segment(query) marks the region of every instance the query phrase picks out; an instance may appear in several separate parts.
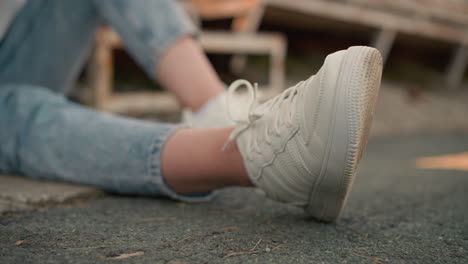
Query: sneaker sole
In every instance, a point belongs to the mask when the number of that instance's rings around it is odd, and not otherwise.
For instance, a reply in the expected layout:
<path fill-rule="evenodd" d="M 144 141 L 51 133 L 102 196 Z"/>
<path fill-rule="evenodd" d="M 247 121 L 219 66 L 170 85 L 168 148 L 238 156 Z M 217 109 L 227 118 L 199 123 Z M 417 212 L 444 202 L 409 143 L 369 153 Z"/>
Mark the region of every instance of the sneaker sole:
<path fill-rule="evenodd" d="M 331 135 L 327 143 L 327 152 L 324 159 L 321 172 L 313 189 L 308 204 L 305 209 L 306 213 L 315 218 L 327 222 L 334 222 L 339 218 L 346 202 L 351 189 L 362 154 L 366 144 L 378 95 L 382 71 L 382 59 L 380 53 L 375 49 L 367 47 L 352 47 L 347 50 L 342 59 L 341 68 L 337 82 L 334 106 L 335 110 L 331 130 Z"/>

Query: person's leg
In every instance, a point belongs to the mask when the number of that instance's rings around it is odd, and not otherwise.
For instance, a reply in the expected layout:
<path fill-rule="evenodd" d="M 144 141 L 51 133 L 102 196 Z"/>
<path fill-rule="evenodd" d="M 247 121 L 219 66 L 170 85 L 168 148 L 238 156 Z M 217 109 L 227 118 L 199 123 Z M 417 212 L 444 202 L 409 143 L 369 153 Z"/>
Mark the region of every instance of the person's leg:
<path fill-rule="evenodd" d="M 35 178 L 70 182 L 95 186 L 112 192 L 156 196 L 162 195 L 174 198 L 188 199 L 177 194 L 178 192 L 186 194 L 206 193 L 222 187 L 234 185 L 249 185 L 239 152 L 235 147 L 223 153 L 220 146 L 227 140 L 231 129 L 214 129 L 200 130 L 184 129 L 173 125 L 140 121 L 97 112 L 67 101 L 64 97 L 44 88 L 24 85 L 0 85 L 0 153 L 0 173 L 13 173 Z M 210 195 L 204 195 L 197 198 L 202 200 L 207 199 Z M 169 186 L 165 182 L 161 173 L 161 165 L 164 174 Z M 170 186 L 175 186 L 175 192 Z"/>
<path fill-rule="evenodd" d="M 161 58 L 159 62 L 156 66 L 156 76 L 163 86 L 175 94 L 179 101 L 185 106 L 189 108 L 194 112 L 199 110 L 210 100 L 216 97 L 225 91 L 224 86 L 217 75 L 201 49 L 194 39 L 190 37 L 184 37 L 173 44 Z"/>
<path fill-rule="evenodd" d="M 21 88 L 16 85 L 0 85 L 0 171 L 18 173 L 29 176 L 87 184 L 118 192 L 151 195 L 164 195 L 181 199 L 185 198 L 173 190 L 188 194 L 234 185 L 254 185 L 260 188 L 273 199 L 303 207 L 310 216 L 327 221 L 334 221 L 339 217 L 349 193 L 367 137 L 380 83 L 382 63 L 379 53 L 373 48 L 355 47 L 329 56 L 319 73 L 291 88 L 265 104 L 258 105 L 253 101 L 249 109 L 249 120 L 242 120 L 228 137 L 232 129 L 178 131 L 166 146 L 167 139 L 174 130 L 173 126 L 132 120 L 96 112 L 73 104 L 43 88 L 35 87 Z M 137 12 L 129 11 L 127 16 L 133 18 L 123 22 L 135 22 L 137 35 L 127 35 L 126 41 L 137 39 L 130 50 L 140 56 L 139 61 L 151 75 L 162 54 L 181 34 L 163 34 L 155 38 L 150 16 L 139 17 Z M 0 49 L 1 78 L 5 76 L 18 54 Z M 223 140 L 236 141 L 236 145 L 224 153 L 217 149 Z M 115 0 L 111 1 L 96 1 L 96 3 L 119 3 L 124 6 L 148 2 Z M 167 20 L 162 29 L 172 32 L 180 32 L 168 25 L 178 20 Z M 166 184 L 161 174 L 161 165 L 171 187 Z M 233 90 L 245 82 L 237 82 L 232 85 Z M 184 185 L 185 180 L 194 185 L 192 189 Z M 155 50 L 155 43 L 161 44 L 162 49 Z M 118 8 L 114 15 L 127 9 Z M 197 195 L 196 200 L 208 198 Z M 14 51 L 14 46 L 8 45 L 10 51 Z M 49 71 L 42 71 L 43 74 L 54 74 Z M 176 167 L 180 160 L 182 170 Z M 161 0 L 157 3 L 173 3 Z M 150 53 L 156 56 L 144 57 Z"/>
<path fill-rule="evenodd" d="M 125 47 L 145 70 L 148 75 L 160 81 L 165 88 L 174 93 L 183 105 L 195 110 L 200 109 L 204 104 L 224 91 L 223 85 L 198 44 L 193 38 L 197 31 L 186 14 L 174 0 L 152 0 L 130 1 L 124 0 L 102 1 L 95 1 L 97 11 L 104 21 L 117 31 L 123 40 Z"/>
<path fill-rule="evenodd" d="M 164 152 L 162 156 L 162 171 L 165 179 L 169 186 L 179 193 L 187 193 L 185 194 L 204 192 L 221 188 L 228 186 L 252 186 L 252 185 L 244 167 L 243 162 L 236 144 L 231 144 L 226 150 L 221 151 L 229 136 L 232 132 L 233 128 L 215 128 L 211 129 L 190 129 L 177 131 L 168 141 Z"/>
<path fill-rule="evenodd" d="M 93 33 L 98 23 L 96 10 L 93 1 L 47 1 L 37 0 L 28 2 L 18 15 L 0 45 L 0 83 L 10 83 L 8 86 L 7 98 L 14 97 L 14 87 L 27 86 L 18 92 L 23 100 L 23 104 L 29 101 L 24 98 L 39 96 L 39 102 L 31 101 L 32 107 L 23 106 L 25 112 L 35 107 L 42 107 L 49 101 L 53 102 L 58 99 L 46 92 L 38 92 L 31 88 L 31 84 L 38 86 L 45 85 L 50 89 L 61 93 L 75 78 L 85 58 L 92 40 Z M 49 178 L 75 182 L 83 180 L 83 183 L 97 185 L 102 184 L 107 185 L 111 183 L 103 175 L 92 178 L 100 183 L 90 181 L 86 178 L 75 177 L 78 173 L 72 169 L 67 174 L 61 175 L 66 172 L 54 165 L 49 168 L 43 168 L 47 173 L 41 173 L 41 162 L 31 163 L 27 170 L 18 169 L 17 173 L 40 177 L 45 175 Z M 77 125 L 71 119 L 66 122 L 57 122 L 66 130 L 73 128 L 78 133 L 77 127 L 83 123 L 82 118 L 96 120 L 102 117 L 92 117 L 96 112 L 87 112 L 81 109 L 77 112 Z M 31 145 L 35 142 L 25 143 L 42 137 L 28 137 L 32 133 L 23 131 L 17 127 L 12 130 L 2 129 L 2 133 L 11 137 L 16 137 L 16 133 L 21 134 L 20 141 L 13 141 L 22 144 Z M 57 149 L 65 159 L 72 158 L 77 153 L 72 153 L 66 144 L 57 144 Z M 184 54 L 184 50 L 196 48 L 192 40 L 186 41 L 181 38 L 180 44 L 185 48 L 179 48 L 177 44 L 173 45 L 175 49 Z M 66 102 L 62 106 L 51 112 L 51 116 L 58 115 L 64 115 L 76 108 L 68 107 Z M 22 164 L 12 163 L 12 159 L 5 161 L 6 156 L 2 156 L 1 160 L 5 162 L 3 167 L 7 171 L 13 171 Z M 44 137 L 55 138 L 59 128 L 43 131 L 39 128 L 36 133 L 41 133 Z M 112 130 L 112 125 L 105 122 L 101 123 L 93 132 Z M 99 141 L 102 135 L 92 137 L 88 135 L 89 145 L 101 145 Z M 117 144 L 125 138 L 110 137 L 106 144 Z M 232 183 L 231 177 L 226 182 L 219 176 L 219 182 L 215 185 L 220 187 Z M 120 122 L 121 127 L 128 126 L 127 130 L 131 130 L 133 125 L 136 121 Z M 34 156 L 38 155 L 33 150 L 28 153 L 22 153 L 21 159 L 28 159 L 27 155 Z M 82 163 L 81 167 L 85 168 L 88 164 L 82 159 L 77 159 L 74 165 Z M 172 43 L 179 35 L 171 35 L 174 39 L 167 39 L 168 43 Z M 210 140 L 214 133 L 207 133 L 208 137 L 203 137 L 206 141 Z M 17 157 L 14 150 L 10 149 L 5 152 Z M 200 51 L 188 52 L 189 56 L 195 54 L 200 56 Z M 65 17 L 68 9 L 73 10 L 72 15 Z M 210 181 L 206 190 L 211 190 L 212 181 Z M 168 168 L 167 173 L 171 175 L 176 175 Z M 197 142 L 204 142 L 201 137 L 197 137 Z M 171 20 L 176 26 L 180 26 L 177 21 Z M 5 144 L 1 149 L 7 149 L 9 144 Z M 3 111 L 6 116 L 12 111 Z M 14 117 L 4 123 L 11 123 Z M 205 176 L 199 173 L 200 180 Z M 135 137 L 135 141 L 144 140 Z M 66 113 L 58 113 L 63 109 Z M 66 137 L 67 133 L 59 135 Z M 211 172 L 207 177 L 213 177 Z M 181 33 L 185 31 L 174 31 Z M 230 177 L 234 174 L 228 173 Z M 113 138 L 116 142 L 112 143 Z"/>
<path fill-rule="evenodd" d="M 96 27 L 102 22 L 109 24 L 122 36 L 125 46 L 150 77 L 160 81 L 164 87 L 175 94 L 182 104 L 194 110 L 198 109 L 209 100 L 223 92 L 224 87 L 193 37 L 197 32 L 185 14 L 173 0 L 128 1 L 124 0 L 100 1 L 89 0 L 75 1 L 70 0 L 54 1 L 35 0 L 27 2 L 14 20 L 7 33 L 0 43 L 0 83 L 26 83 L 49 88 L 59 92 L 68 92 L 75 81 L 90 51 Z"/>

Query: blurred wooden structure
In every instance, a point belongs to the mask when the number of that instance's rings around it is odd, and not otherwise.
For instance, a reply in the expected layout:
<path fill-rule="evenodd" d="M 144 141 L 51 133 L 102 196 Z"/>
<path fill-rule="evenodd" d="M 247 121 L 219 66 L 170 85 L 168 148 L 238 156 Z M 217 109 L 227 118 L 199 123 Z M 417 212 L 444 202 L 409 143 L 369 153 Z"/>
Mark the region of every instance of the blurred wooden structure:
<path fill-rule="evenodd" d="M 305 27 L 312 23 L 308 18 L 323 18 L 358 26 L 375 29 L 375 38 L 371 45 L 379 49 L 386 59 L 389 55 L 398 33 L 433 40 L 438 40 L 453 44 L 455 48 L 453 58 L 447 68 L 446 81 L 447 86 L 453 88 L 460 86 L 468 65 L 468 0 L 286 0 L 182 0 L 195 21 L 225 18 L 233 18 L 232 31 L 220 32 L 203 31 L 200 37 L 200 43 L 207 52 L 237 54 L 231 62 L 231 68 L 237 73 L 245 66 L 245 54 L 267 54 L 271 56 L 270 79 L 271 91 L 275 92 L 284 87 L 284 58 L 286 51 L 286 41 L 281 34 L 256 33 L 265 11 L 268 19 L 272 10 L 282 10 L 286 12 L 273 12 L 274 19 L 281 23 Z M 137 110 L 172 111 L 178 107 L 173 97 L 165 93 L 158 94 L 150 93 L 114 94 L 112 88 L 112 50 L 121 46 L 119 38 L 113 31 L 103 29 L 98 32 L 95 51 L 90 66 L 91 86 L 94 92 L 94 103 L 98 108 L 118 112 L 122 109 L 137 108 Z"/>
<path fill-rule="evenodd" d="M 283 9 L 293 13 L 318 17 L 323 17 L 329 19 L 376 28 L 377 32 L 372 45 L 378 48 L 382 53 L 384 58 L 388 57 L 397 34 L 400 33 L 448 42 L 457 45 L 452 61 L 447 70 L 446 84 L 451 88 L 460 87 L 468 62 L 468 1 L 464 0 L 286 0 L 265 0 L 267 6 Z M 290 16 L 277 17 L 276 19 L 290 23 L 297 18 Z M 305 23 L 303 19 L 296 23 Z"/>
<path fill-rule="evenodd" d="M 200 44 L 207 53 L 218 53 L 235 54 L 231 64 L 233 69 L 239 72 L 245 65 L 245 54 L 268 55 L 270 59 L 269 82 L 266 95 L 270 96 L 277 93 L 284 88 L 285 76 L 284 66 L 287 46 L 285 38 L 280 33 L 256 33 L 265 7 L 260 0 L 186 0 L 182 3 L 195 21 L 226 18 L 233 18 L 232 31 L 202 31 L 199 37 Z M 173 112 L 179 107 L 173 96 L 164 92 L 154 93 L 113 93 L 113 50 L 123 46 L 119 37 L 112 29 L 102 27 L 97 31 L 95 49 L 89 67 L 89 83 L 93 105 L 99 109 L 114 112 L 148 112 Z"/>

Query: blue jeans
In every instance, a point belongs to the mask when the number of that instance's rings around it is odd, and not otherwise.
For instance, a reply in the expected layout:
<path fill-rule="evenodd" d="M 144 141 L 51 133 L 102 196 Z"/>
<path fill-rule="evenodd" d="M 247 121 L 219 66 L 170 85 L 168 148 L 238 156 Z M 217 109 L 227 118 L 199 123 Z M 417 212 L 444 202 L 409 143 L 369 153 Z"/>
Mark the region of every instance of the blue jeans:
<path fill-rule="evenodd" d="M 67 93 L 75 81 L 89 53 L 96 28 L 103 21 L 120 34 L 128 51 L 144 70 L 151 76 L 160 57 L 174 41 L 184 35 L 195 33 L 195 29 L 173 0 L 30 0 L 18 13 L 0 44 L 0 173 L 15 173 L 33 178 L 63 181 L 94 186 L 117 193 L 162 196 L 191 201 L 207 200 L 211 195 L 180 196 L 173 191 L 164 183 L 161 173 L 161 152 L 167 139 L 179 126 L 169 124 L 145 122 L 94 111 L 68 101 L 62 94 Z"/>

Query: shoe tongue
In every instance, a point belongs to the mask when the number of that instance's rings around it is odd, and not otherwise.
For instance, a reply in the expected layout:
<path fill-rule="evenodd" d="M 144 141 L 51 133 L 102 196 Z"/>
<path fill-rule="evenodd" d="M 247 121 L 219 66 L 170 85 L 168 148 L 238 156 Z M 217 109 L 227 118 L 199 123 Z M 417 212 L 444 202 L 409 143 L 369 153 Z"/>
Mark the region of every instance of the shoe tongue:
<path fill-rule="evenodd" d="M 193 115 L 195 119 L 199 118 L 203 116 L 207 113 L 211 111 L 220 111 L 224 105 L 225 98 L 225 94 L 221 94 L 214 97 L 211 99 L 206 103 L 197 111 L 193 113 Z"/>
<path fill-rule="evenodd" d="M 233 118 L 237 120 L 247 120 L 248 118 L 248 111 L 249 105 L 251 101 L 252 100 L 247 92 L 243 92 L 241 93 L 237 93 L 233 96 L 230 99 L 229 111 L 230 111 Z"/>

